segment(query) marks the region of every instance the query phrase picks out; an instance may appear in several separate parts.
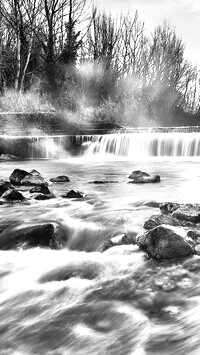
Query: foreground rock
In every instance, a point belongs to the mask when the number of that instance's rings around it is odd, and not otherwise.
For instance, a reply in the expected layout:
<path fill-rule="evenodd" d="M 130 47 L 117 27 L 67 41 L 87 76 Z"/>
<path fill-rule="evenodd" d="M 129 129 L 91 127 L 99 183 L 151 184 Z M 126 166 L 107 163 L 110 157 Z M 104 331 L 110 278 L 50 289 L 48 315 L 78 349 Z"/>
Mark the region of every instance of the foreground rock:
<path fill-rule="evenodd" d="M 51 222 L 49 223 L 41 223 L 36 225 L 17 226 L 13 228 L 8 228 L 3 231 L 0 235 L 0 250 L 6 250 L 13 249 L 39 247 L 46 247 L 54 249 L 59 249 L 63 246 L 63 241 L 66 241 L 64 230 L 61 225 L 55 222 Z"/>
<path fill-rule="evenodd" d="M 196 205 L 191 205 L 187 204 L 189 205 L 183 205 L 177 209 L 176 210 L 176 211 L 172 213 L 172 216 L 180 220 L 184 221 L 188 221 L 194 223 L 199 223 L 200 221 L 200 205 L 194 204 Z"/>
<path fill-rule="evenodd" d="M 186 221 L 181 221 L 176 218 L 175 218 L 170 215 L 152 215 L 145 223 L 143 227 L 146 229 L 152 229 L 160 225 L 165 224 L 172 226 L 179 227 L 179 226 L 186 227 L 190 227 L 194 224 Z"/>
<path fill-rule="evenodd" d="M 39 193 L 47 195 L 51 193 L 47 185 L 43 184 L 39 185 L 38 185 L 32 188 L 29 192 L 32 193 Z"/>
<path fill-rule="evenodd" d="M 63 195 L 61 196 L 64 198 L 83 198 L 83 196 L 79 191 L 75 190 L 70 190 L 70 191 Z"/>
<path fill-rule="evenodd" d="M 24 201 L 25 199 L 25 198 L 19 191 L 12 189 L 14 190 L 9 190 L 5 192 L 2 196 L 3 199 L 9 202 L 20 201 Z"/>
<path fill-rule="evenodd" d="M 29 175 L 31 174 L 26 171 L 21 169 L 15 169 L 12 173 L 9 179 L 11 183 L 16 184 L 21 184 L 22 179 L 27 175 Z"/>
<path fill-rule="evenodd" d="M 61 183 L 66 182 L 70 182 L 70 180 L 67 176 L 63 175 L 64 176 L 58 176 L 54 178 L 51 178 L 50 181 L 53 182 Z"/>
<path fill-rule="evenodd" d="M 139 170 L 137 171 L 133 171 L 129 177 L 131 180 L 129 183 L 156 183 L 160 182 L 160 176 L 158 175 L 152 176 L 146 173 L 147 172 L 143 172 Z"/>
<path fill-rule="evenodd" d="M 48 200 L 56 197 L 54 195 L 50 193 L 51 194 L 44 194 L 40 193 L 42 194 L 36 194 L 34 197 L 35 200 Z"/>
<path fill-rule="evenodd" d="M 187 237 L 184 229 L 182 228 L 173 227 L 165 225 L 161 225 L 147 232 L 142 235 L 137 235 L 137 244 L 142 250 L 146 251 L 149 256 L 154 259 L 167 259 L 188 256 L 194 254 L 195 250 L 194 245 L 191 239 Z"/>
<path fill-rule="evenodd" d="M 5 192 L 10 190 L 14 188 L 10 182 L 8 181 L 0 180 L 0 196 L 4 194 Z"/>

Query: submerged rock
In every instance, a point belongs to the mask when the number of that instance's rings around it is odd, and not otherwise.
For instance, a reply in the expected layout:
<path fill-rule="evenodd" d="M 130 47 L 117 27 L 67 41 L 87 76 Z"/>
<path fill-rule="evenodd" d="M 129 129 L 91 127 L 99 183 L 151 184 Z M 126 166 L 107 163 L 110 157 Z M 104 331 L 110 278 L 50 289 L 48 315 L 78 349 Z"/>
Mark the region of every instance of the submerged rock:
<path fill-rule="evenodd" d="M 185 230 L 182 228 L 173 227 L 165 225 L 161 225 L 147 232 L 142 235 L 137 235 L 137 244 L 142 250 L 146 251 L 148 255 L 154 259 L 164 259 L 181 257 L 190 255 L 195 253 L 194 245 L 191 239 L 187 238 Z"/>
<path fill-rule="evenodd" d="M 183 226 L 184 223 L 182 223 L 177 219 L 174 218 L 170 215 L 152 215 L 145 223 L 143 227 L 146 229 L 152 229 L 160 225 L 165 224 L 173 226 Z"/>
<path fill-rule="evenodd" d="M 63 195 L 61 196 L 64 198 L 83 198 L 83 196 L 79 191 L 75 190 L 70 190 L 70 191 Z"/>
<path fill-rule="evenodd" d="M 13 155 L 5 154 L 1 154 L 0 156 L 0 160 L 7 161 L 17 160 L 19 158 L 17 156 Z"/>
<path fill-rule="evenodd" d="M 54 178 L 51 178 L 50 181 L 53 182 L 59 182 L 57 183 L 62 182 L 60 183 L 65 182 L 70 182 L 70 180 L 67 176 L 63 175 L 64 176 L 58 176 Z"/>
<path fill-rule="evenodd" d="M 8 181 L 2 180 L 0 180 L 0 196 L 5 193 L 5 192 L 14 188 L 12 184 Z"/>
<path fill-rule="evenodd" d="M 176 211 L 172 213 L 172 216 L 180 220 L 187 221 L 194 223 L 199 223 L 200 221 L 200 205 L 184 205 L 176 209 Z"/>
<path fill-rule="evenodd" d="M 89 184 L 105 184 L 114 183 L 118 183 L 118 181 L 112 181 L 98 180 L 100 181 L 97 180 L 89 182 Z"/>
<path fill-rule="evenodd" d="M 47 223 L 43 223 L 30 225 L 21 226 L 17 226 L 13 228 L 7 229 L 2 233 L 0 235 L 0 249 L 2 250 L 17 249 L 21 247 L 27 249 L 25 248 L 38 247 L 36 246 L 44 247 L 48 247 L 53 249 L 57 249 L 61 248 L 65 239 L 64 230 L 61 225 L 55 222 L 51 222 Z"/>
<path fill-rule="evenodd" d="M 3 200 L 4 198 L 5 200 L 10 202 L 15 201 L 24 201 L 25 199 L 25 198 L 19 191 L 12 189 L 13 190 L 9 190 L 5 192 L 2 196 Z"/>
<path fill-rule="evenodd" d="M 10 180 L 11 183 L 16 184 L 20 184 L 23 178 L 28 175 L 32 175 L 31 174 L 24 170 L 20 169 L 15 169 L 10 176 L 9 180 Z"/>
<path fill-rule="evenodd" d="M 45 194 L 39 193 L 41 194 L 36 194 L 34 197 L 35 200 L 48 200 L 51 199 L 56 197 L 54 195 L 50 193 L 51 194 Z"/>
<path fill-rule="evenodd" d="M 32 193 L 39 193 L 47 195 L 51 193 L 47 185 L 43 184 L 39 185 L 38 185 L 32 188 L 29 192 Z"/>
<path fill-rule="evenodd" d="M 132 181 L 128 182 L 131 183 L 156 183 L 160 182 L 160 176 L 158 175 L 152 176 L 146 173 L 147 172 L 143 172 L 139 170 L 137 171 L 133 171 L 129 177 Z"/>

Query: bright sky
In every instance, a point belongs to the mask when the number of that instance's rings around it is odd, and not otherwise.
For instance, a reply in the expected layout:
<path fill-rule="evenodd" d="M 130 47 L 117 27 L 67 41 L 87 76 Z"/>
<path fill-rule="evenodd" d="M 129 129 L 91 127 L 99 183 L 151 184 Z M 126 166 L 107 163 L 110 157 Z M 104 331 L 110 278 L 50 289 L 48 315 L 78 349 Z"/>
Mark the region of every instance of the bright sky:
<path fill-rule="evenodd" d="M 145 22 L 145 26 L 148 31 L 153 31 L 154 27 L 162 23 L 165 18 L 174 28 L 175 27 L 177 35 L 181 37 L 186 46 L 185 53 L 185 57 L 200 68 L 200 0 L 93 0 L 99 7 L 109 11 L 113 14 L 122 12 L 126 13 L 127 11 L 134 16 L 135 11 L 138 10 L 139 16 L 140 19 Z"/>

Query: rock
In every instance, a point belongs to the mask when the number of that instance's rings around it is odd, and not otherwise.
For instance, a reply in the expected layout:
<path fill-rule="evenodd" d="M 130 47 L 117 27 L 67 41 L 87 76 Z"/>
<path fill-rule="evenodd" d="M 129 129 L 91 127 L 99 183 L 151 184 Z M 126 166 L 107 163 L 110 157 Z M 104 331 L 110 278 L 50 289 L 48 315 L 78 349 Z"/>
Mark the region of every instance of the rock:
<path fill-rule="evenodd" d="M 154 201 L 150 201 L 146 203 L 145 202 L 145 206 L 151 207 L 154 208 L 159 208 L 160 204 L 159 202 Z"/>
<path fill-rule="evenodd" d="M 99 180 L 101 181 L 93 181 L 88 183 L 91 184 L 103 184 L 114 183 L 118 183 L 118 181 L 109 181 L 101 180 L 103 181 Z"/>
<path fill-rule="evenodd" d="M 43 247 L 49 247 L 53 249 L 59 249 L 62 247 L 63 243 L 66 239 L 64 232 L 64 230 L 61 225 L 55 222 L 43 223 L 42 222 L 38 224 L 25 225 L 17 226 L 13 228 L 7 229 L 0 235 L 0 249 L 2 250 L 17 249 L 21 247 L 23 248 L 38 247 L 38 246 Z"/>
<path fill-rule="evenodd" d="M 176 203 L 168 202 L 164 203 L 160 203 L 159 206 L 160 209 L 162 214 L 171 214 L 175 211 L 180 207 L 180 204 Z"/>
<path fill-rule="evenodd" d="M 66 182 L 70 182 L 70 180 L 67 176 L 63 175 L 64 176 L 58 176 L 54 178 L 51 178 L 50 181 L 53 182 L 59 182 L 57 183 L 62 182 L 60 183 Z"/>
<path fill-rule="evenodd" d="M 18 159 L 15 155 L 3 154 L 0 155 L 0 160 L 6 161 L 10 161 Z"/>
<path fill-rule="evenodd" d="M 173 226 L 183 226 L 184 223 L 182 223 L 177 219 L 173 218 L 172 216 L 166 215 L 152 215 L 149 220 L 146 221 L 143 227 L 146 229 L 152 229 L 160 225 L 165 224 Z"/>
<path fill-rule="evenodd" d="M 32 175 L 40 175 L 41 177 L 40 171 L 39 173 L 36 169 L 32 169 L 29 173 Z"/>
<path fill-rule="evenodd" d="M 34 173 L 33 175 L 31 174 L 26 175 L 21 181 L 21 185 L 48 185 L 48 184 L 45 180 L 40 174 L 36 174 Z"/>
<path fill-rule="evenodd" d="M 155 183 L 160 182 L 160 176 L 158 175 L 152 176 L 146 173 L 139 170 L 137 171 L 133 171 L 129 177 L 132 181 L 128 182 L 131 183 Z"/>
<path fill-rule="evenodd" d="M 128 235 L 124 233 L 116 236 L 105 242 L 102 248 L 102 251 L 106 251 L 106 250 L 115 246 L 124 245 L 136 244 L 136 233 L 132 233 Z"/>
<path fill-rule="evenodd" d="M 46 184 L 40 184 L 42 185 L 38 185 L 32 188 L 29 192 L 32 193 L 39 193 L 44 194 L 46 195 L 51 193 L 48 187 L 49 186 L 44 185 Z"/>
<path fill-rule="evenodd" d="M 24 196 L 18 191 L 13 189 L 11 190 L 9 190 L 5 192 L 2 196 L 3 200 L 4 198 L 5 200 L 10 202 L 15 201 L 23 201 L 25 200 Z"/>
<path fill-rule="evenodd" d="M 34 196 L 34 199 L 37 200 L 48 200 L 56 197 L 54 195 L 50 193 L 51 194 L 44 194 L 40 193 L 42 194 L 38 194 Z"/>
<path fill-rule="evenodd" d="M 83 196 L 79 191 L 75 190 L 70 190 L 70 191 L 63 195 L 61 196 L 64 198 L 83 198 Z"/>
<path fill-rule="evenodd" d="M 22 179 L 26 176 L 28 175 L 32 175 L 31 174 L 24 170 L 20 169 L 15 169 L 12 173 L 9 179 L 11 183 L 16 184 L 20 184 Z"/>
<path fill-rule="evenodd" d="M 7 191 L 12 189 L 14 188 L 12 184 L 8 181 L 0 180 L 0 196 Z"/>
<path fill-rule="evenodd" d="M 154 259 L 164 259 L 181 257 L 190 255 L 194 253 L 194 246 L 191 240 L 187 238 L 185 230 L 182 228 L 173 227 L 165 225 L 161 225 L 147 232 L 142 235 L 137 235 L 137 244 L 142 250 L 146 251 L 148 255 Z"/>
<path fill-rule="evenodd" d="M 187 232 L 187 236 L 193 240 L 195 244 L 195 245 L 200 244 L 200 231 L 198 230 L 190 230 Z"/>
<path fill-rule="evenodd" d="M 200 205 L 184 205 L 176 209 L 176 211 L 172 213 L 172 216 L 180 220 L 187 221 L 194 223 L 199 223 L 200 221 Z"/>

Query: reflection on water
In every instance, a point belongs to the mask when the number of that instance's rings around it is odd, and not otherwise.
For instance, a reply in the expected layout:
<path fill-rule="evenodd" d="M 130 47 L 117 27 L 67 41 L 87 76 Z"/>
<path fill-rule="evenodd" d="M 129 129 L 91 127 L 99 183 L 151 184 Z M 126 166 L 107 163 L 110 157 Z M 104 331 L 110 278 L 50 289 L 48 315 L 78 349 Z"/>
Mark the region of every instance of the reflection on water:
<path fill-rule="evenodd" d="M 33 355 L 38 354 L 62 355 L 75 354 L 132 354 L 137 355 L 170 354 L 187 355 L 200 353 L 200 319 L 199 315 L 200 299 L 200 257 L 197 256 L 175 262 L 157 262 L 150 260 L 135 246 L 119 246 L 100 253 L 104 241 L 120 233 L 136 233 L 141 231 L 145 220 L 153 214 L 159 213 L 157 209 L 149 207 L 145 203 L 152 201 L 199 202 L 199 189 L 200 177 L 198 161 L 161 161 L 153 159 L 142 163 L 121 161 L 112 162 L 56 161 L 32 161 L 10 163 L 1 163 L 1 178 L 8 177 L 14 168 L 38 169 L 46 179 L 59 175 L 69 175 L 71 182 L 66 184 L 53 184 L 49 186 L 57 197 L 47 201 L 28 201 L 17 205 L 1 206 L 0 223 L 10 225 L 18 223 L 44 220 L 59 221 L 63 224 L 68 240 L 66 248 L 56 251 L 37 248 L 24 251 L 0 251 L 0 334 L 1 354 Z M 137 169 L 161 175 L 161 183 L 148 185 L 127 184 L 129 174 Z M 62 199 L 61 195 L 71 188 L 75 188 L 87 194 L 81 201 Z M 88 184 L 95 180 L 119 181 L 114 184 Z M 24 191 L 25 196 L 29 197 L 28 191 Z"/>

